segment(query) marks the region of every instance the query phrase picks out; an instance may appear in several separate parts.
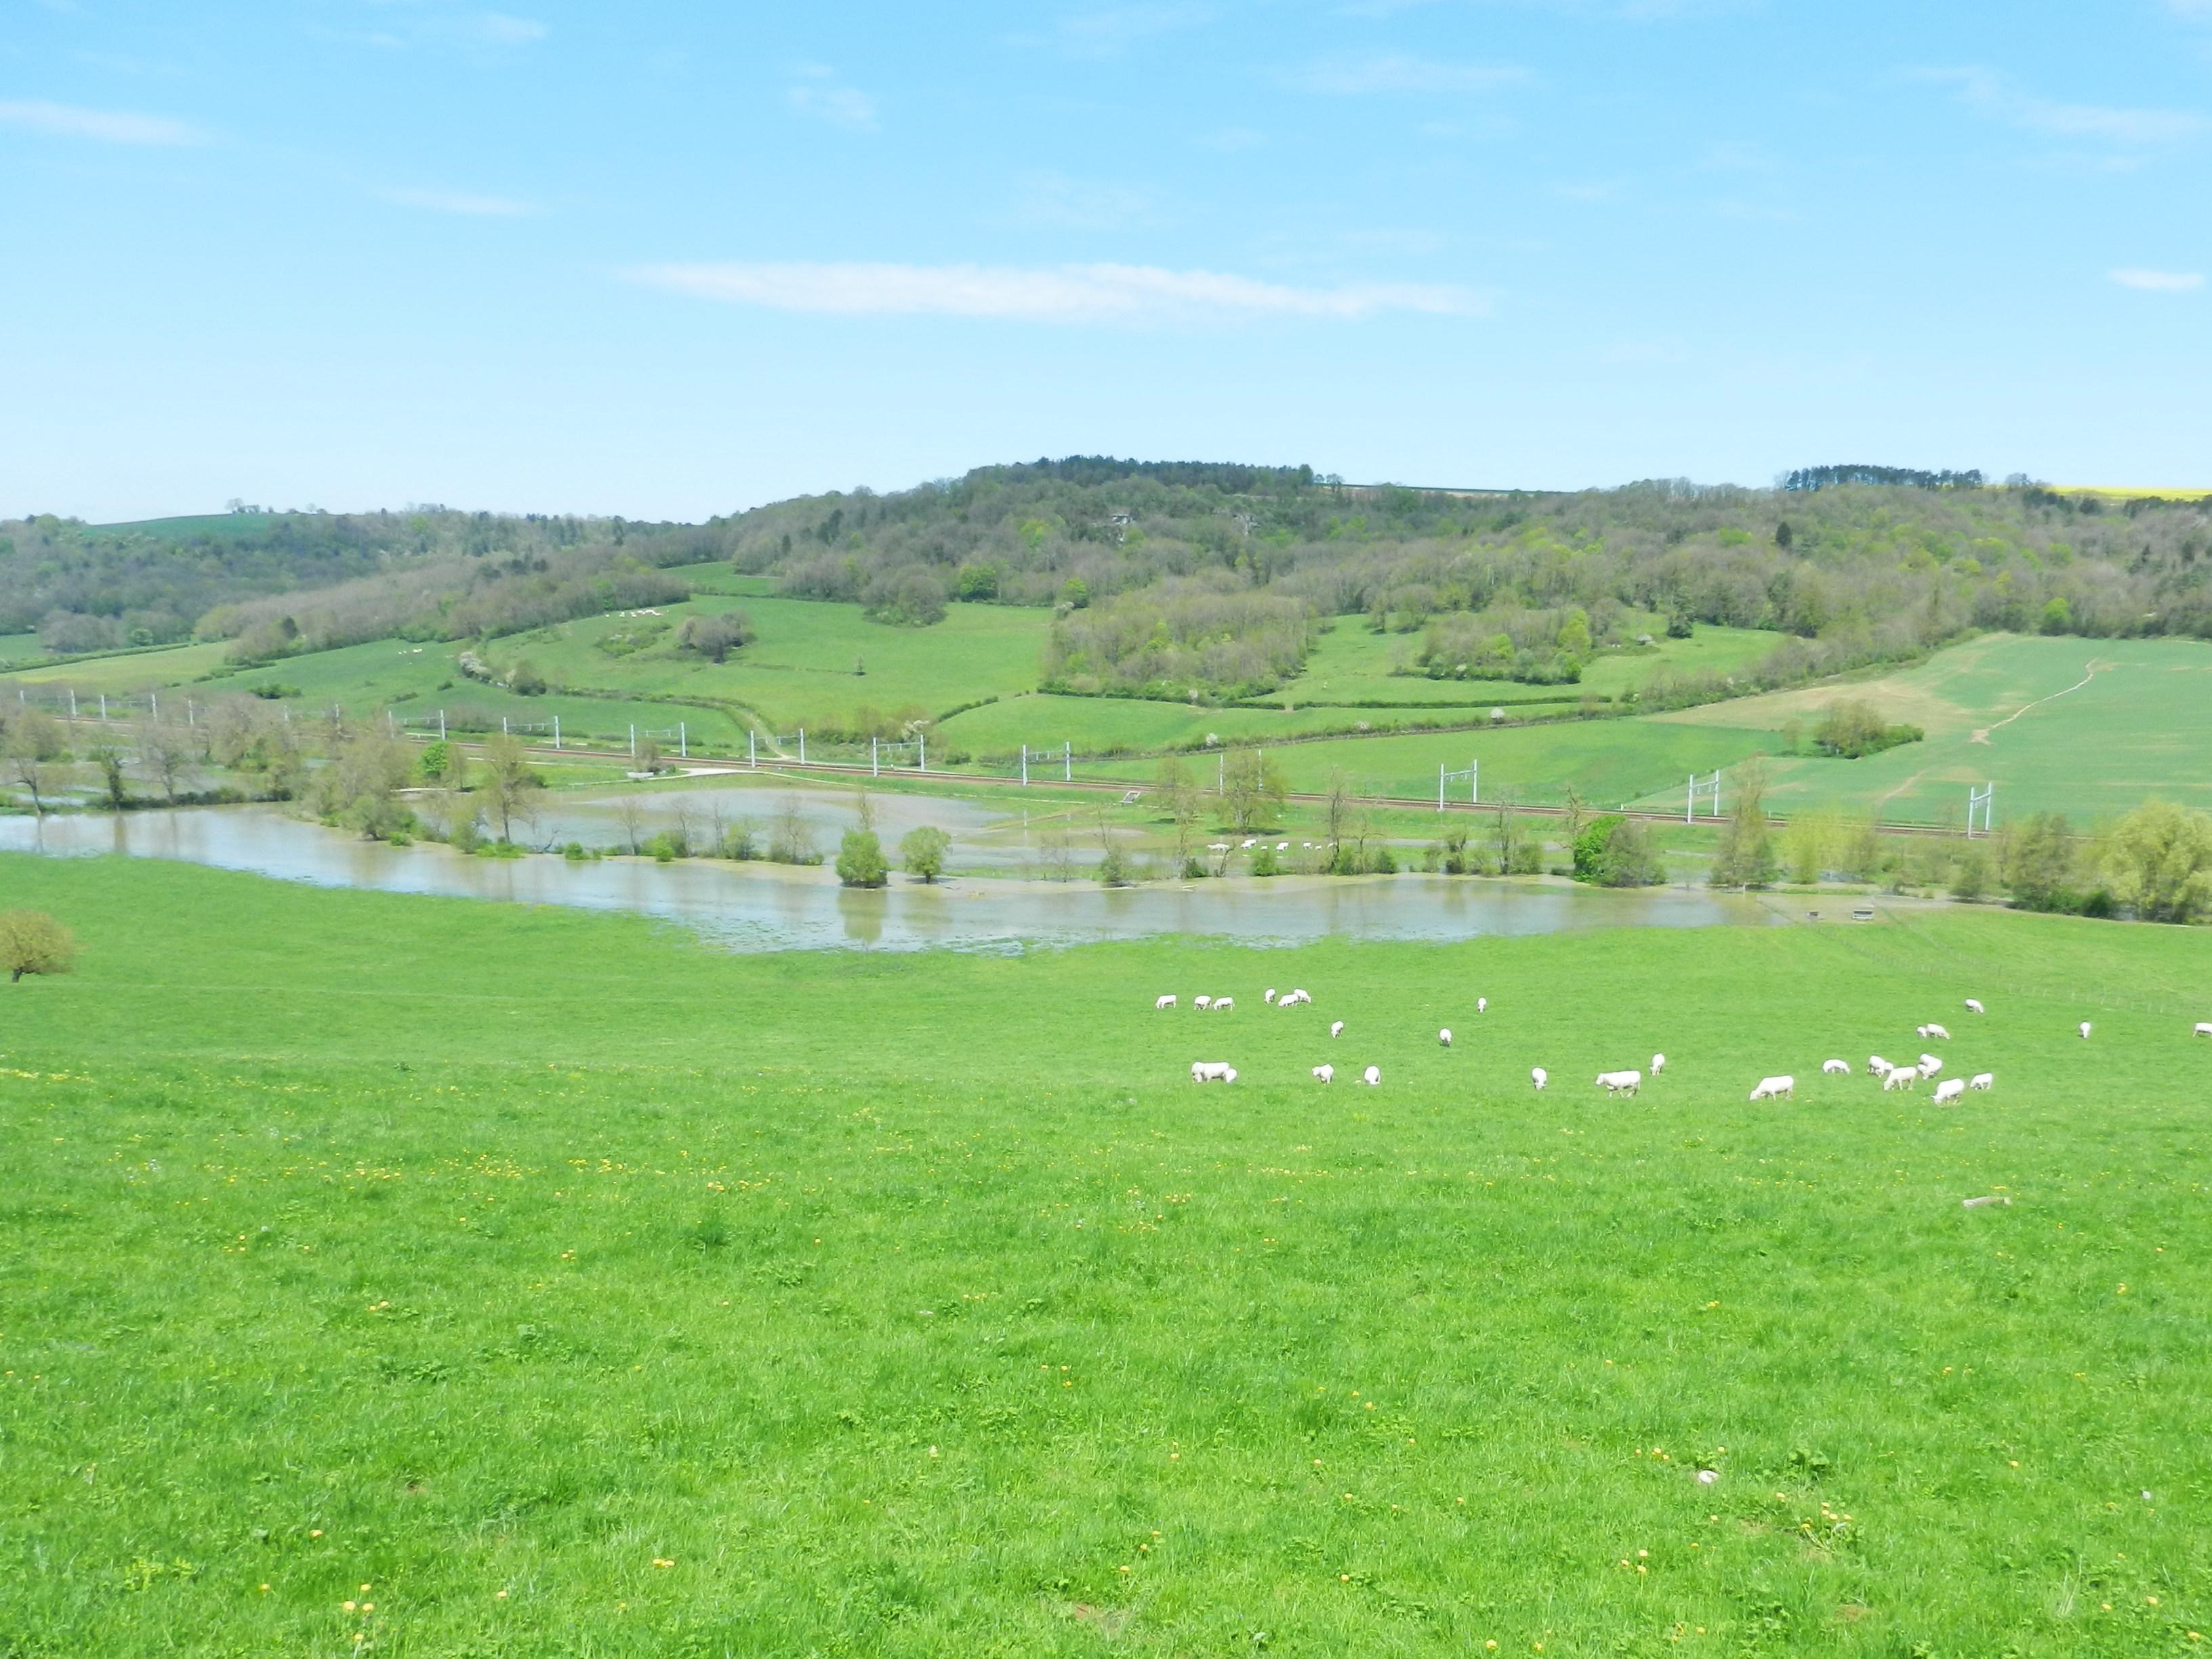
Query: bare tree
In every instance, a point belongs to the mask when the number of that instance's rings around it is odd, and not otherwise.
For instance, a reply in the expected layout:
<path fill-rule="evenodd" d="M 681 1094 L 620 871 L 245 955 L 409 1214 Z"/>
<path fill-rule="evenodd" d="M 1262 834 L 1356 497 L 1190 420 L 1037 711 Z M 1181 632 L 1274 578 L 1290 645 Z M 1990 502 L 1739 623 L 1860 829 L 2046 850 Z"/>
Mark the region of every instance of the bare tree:
<path fill-rule="evenodd" d="M 509 733 L 502 732 L 487 739 L 483 752 L 487 770 L 486 799 L 491 811 L 499 821 L 501 842 L 512 844 L 513 823 L 519 817 L 527 824 L 532 817 L 528 800 L 532 793 L 542 787 L 542 781 L 530 765 L 520 741 Z"/>
<path fill-rule="evenodd" d="M 646 816 L 642 799 L 634 793 L 617 797 L 615 804 L 617 816 L 623 827 L 629 851 L 633 855 L 638 854 Z"/>
<path fill-rule="evenodd" d="M 148 720 L 139 727 L 138 761 L 160 786 L 169 805 L 177 805 L 180 784 L 190 773 L 191 749 L 188 733 L 168 720 Z"/>

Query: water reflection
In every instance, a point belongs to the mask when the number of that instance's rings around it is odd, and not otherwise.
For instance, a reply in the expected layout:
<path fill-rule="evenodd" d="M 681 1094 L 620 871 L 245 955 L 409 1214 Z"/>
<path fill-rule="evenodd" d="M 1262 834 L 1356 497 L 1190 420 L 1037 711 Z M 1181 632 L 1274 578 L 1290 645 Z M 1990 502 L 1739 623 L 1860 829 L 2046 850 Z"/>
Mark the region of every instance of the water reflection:
<path fill-rule="evenodd" d="M 238 806 L 47 818 L 0 818 L 0 848 L 70 855 L 109 853 L 179 860 L 326 885 L 637 911 L 677 921 L 733 948 L 1008 948 L 1024 941 L 1056 945 L 1179 933 L 1282 945 L 1330 936 L 1434 940 L 1620 926 L 1694 927 L 1778 920 L 1756 901 L 1698 891 L 1603 892 L 1552 884 L 1407 876 L 1346 880 L 1286 877 L 1273 880 L 1158 884 L 1109 892 L 1092 883 L 964 878 L 928 887 L 896 877 L 889 890 L 864 893 L 841 889 L 831 869 L 620 858 L 576 863 L 546 854 L 508 860 L 464 856 L 436 843 L 397 848 L 303 823 L 268 806 Z M 929 810 L 967 805 L 931 800 Z"/>

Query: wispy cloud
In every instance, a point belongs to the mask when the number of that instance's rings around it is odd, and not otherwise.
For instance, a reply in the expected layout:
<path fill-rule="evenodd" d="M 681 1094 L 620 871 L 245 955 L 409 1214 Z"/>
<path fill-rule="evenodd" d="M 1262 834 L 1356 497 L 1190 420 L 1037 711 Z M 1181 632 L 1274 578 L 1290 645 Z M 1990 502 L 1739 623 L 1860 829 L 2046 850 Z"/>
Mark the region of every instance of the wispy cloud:
<path fill-rule="evenodd" d="M 833 315 L 933 315 L 1066 324 L 1153 322 L 1245 317 L 1352 320 L 1389 311 L 1457 317 L 1483 314 L 1488 306 L 1481 295 L 1454 286 L 1382 283 L 1304 289 L 1214 272 L 1104 264 L 1033 268 L 889 264 L 738 263 L 659 264 L 626 272 L 630 280 L 693 297 L 784 311 Z"/>
<path fill-rule="evenodd" d="M 2122 268 L 2111 270 L 2108 275 L 2111 281 L 2123 287 L 2141 291 L 2164 293 L 2194 292 L 2203 289 L 2205 279 L 2201 272 L 2175 272 L 2139 268 Z"/>
<path fill-rule="evenodd" d="M 544 39 L 549 32 L 546 25 L 535 20 L 497 12 L 489 12 L 483 15 L 476 21 L 476 31 L 483 40 L 498 45 L 525 45 Z"/>
<path fill-rule="evenodd" d="M 1160 216 L 1153 200 L 1143 191 L 1124 185 L 1079 180 L 1054 173 L 1028 175 L 1021 183 L 1015 216 L 1024 222 L 1081 230 L 1115 230 L 1158 220 Z"/>
<path fill-rule="evenodd" d="M 510 198 L 468 192 L 418 189 L 392 188 L 376 192 L 384 200 L 398 204 L 453 215 L 489 217 L 519 217 L 532 216 L 539 210 L 533 204 Z"/>
<path fill-rule="evenodd" d="M 186 146 L 205 142 L 205 135 L 191 125 L 168 118 L 134 112 L 98 110 L 43 100 L 0 100 L 0 124 L 52 136 L 82 138 L 112 143 L 164 147 Z"/>
<path fill-rule="evenodd" d="M 878 124 L 876 100 L 866 92 L 838 82 L 827 65 L 803 65 L 795 72 L 796 77 L 787 91 L 788 106 L 803 114 L 854 131 L 874 131 Z"/>
<path fill-rule="evenodd" d="M 1383 53 L 1358 58 L 1322 60 L 1291 73 L 1285 78 L 1293 85 L 1306 90 L 1337 95 L 1399 94 L 1458 94 L 1486 93 L 1532 80 L 1530 71 L 1518 65 L 1456 63 L 1397 53 Z"/>
<path fill-rule="evenodd" d="M 1118 56 L 1145 41 L 1207 22 L 1214 14 L 1212 6 L 1190 3 L 1134 3 L 1073 13 L 1062 16 L 1045 42 L 1071 56 L 1083 58 L 1109 58 Z"/>
<path fill-rule="evenodd" d="M 2163 146 L 2193 137 L 2208 129 L 2207 117 L 2196 112 L 2069 103 L 2047 99 L 2018 89 L 1996 71 L 1977 67 L 1911 70 L 1912 78 L 1951 88 L 1961 104 L 1976 112 L 2024 130 L 2133 148 Z"/>

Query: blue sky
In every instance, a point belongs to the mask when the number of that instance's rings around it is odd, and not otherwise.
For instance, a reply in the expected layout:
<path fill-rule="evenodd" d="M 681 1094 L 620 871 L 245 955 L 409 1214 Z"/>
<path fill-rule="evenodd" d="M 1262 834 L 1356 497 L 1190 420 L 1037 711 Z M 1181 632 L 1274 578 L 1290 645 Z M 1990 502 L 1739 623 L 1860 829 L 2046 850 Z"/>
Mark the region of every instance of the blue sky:
<path fill-rule="evenodd" d="M 2118 484 L 2212 485 L 2207 164 L 2212 155 L 2212 0 L 1927 4 L 1874 0 L 1133 0 L 1100 4 L 565 4 L 453 0 L 0 0 L 0 507 L 113 519 L 218 508 L 226 499 L 343 508 L 407 502 L 696 518 L 812 489 L 902 486 L 986 462 L 1077 452 L 1298 463 L 1362 480 L 1564 488 L 1664 475 L 1760 483 L 1796 464 L 1861 459 Z"/>

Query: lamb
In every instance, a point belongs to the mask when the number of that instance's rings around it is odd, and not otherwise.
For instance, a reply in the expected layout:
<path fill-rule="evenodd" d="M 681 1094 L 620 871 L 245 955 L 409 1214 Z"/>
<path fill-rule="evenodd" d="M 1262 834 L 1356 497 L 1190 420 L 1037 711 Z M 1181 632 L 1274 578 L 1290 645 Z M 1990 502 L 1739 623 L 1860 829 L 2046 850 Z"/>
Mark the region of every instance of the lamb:
<path fill-rule="evenodd" d="M 1829 1059 L 1823 1062 L 1822 1069 L 1824 1075 L 1839 1075 L 1847 1074 L 1850 1069 L 1846 1062 L 1839 1059 Z"/>
<path fill-rule="evenodd" d="M 1993 1073 L 1982 1073 L 1975 1075 L 1968 1080 L 1968 1087 L 1977 1091 L 1987 1091 L 1993 1087 Z"/>
<path fill-rule="evenodd" d="M 1548 1081 L 1548 1074 L 1546 1068 L 1540 1066 L 1532 1067 L 1530 1074 L 1534 1089 L 1540 1092 L 1547 1087 Z"/>
<path fill-rule="evenodd" d="M 1899 1066 L 1890 1068 L 1884 1076 L 1883 1087 L 1885 1091 L 1899 1089 L 1909 1090 L 1916 1086 L 1923 1079 L 1917 1068 Z"/>
<path fill-rule="evenodd" d="M 1233 997 L 1224 996 L 1214 999 L 1212 1009 L 1216 1012 L 1233 1011 L 1235 1005 Z"/>
<path fill-rule="evenodd" d="M 1211 1004 L 1211 999 L 1204 995 L 1194 996 L 1193 1005 L 1195 1011 L 1203 1012 L 1207 1011 Z"/>
<path fill-rule="evenodd" d="M 1226 1083 L 1232 1084 L 1237 1080 L 1238 1074 L 1236 1069 L 1232 1066 L 1224 1068 L 1220 1079 Z"/>
<path fill-rule="evenodd" d="M 1233 1081 L 1236 1074 L 1233 1068 L 1224 1062 L 1193 1062 L 1191 1071 L 1194 1082 L 1224 1081 Z"/>
<path fill-rule="evenodd" d="M 1651 1075 L 1655 1078 L 1662 1072 L 1666 1065 L 1666 1056 L 1661 1053 L 1655 1053 L 1651 1059 L 1650 1069 Z"/>
<path fill-rule="evenodd" d="M 1954 1078 L 1939 1084 L 1933 1096 L 1934 1104 L 1943 1105 L 1957 1100 L 1962 1097 L 1966 1086 L 1964 1079 Z"/>
<path fill-rule="evenodd" d="M 1751 1093 L 1749 1099 L 1754 1102 L 1765 1099 L 1794 1097 L 1794 1076 L 1782 1075 L 1762 1079 Z"/>
<path fill-rule="evenodd" d="M 1177 997 L 1172 994 L 1159 996 L 1155 1001 L 1155 1011 L 1158 1012 L 1176 1007 L 1177 1004 Z"/>
<path fill-rule="evenodd" d="M 1334 1069 L 1333 1065 L 1324 1064 L 1312 1068 L 1312 1074 L 1315 1079 L 1325 1085 L 1333 1083 Z"/>
<path fill-rule="evenodd" d="M 1985 1010 L 1982 1002 L 1977 999 L 1968 998 L 1964 1000 L 1964 1006 L 1968 1011 L 1978 1015 L 1985 1014 Z"/>
<path fill-rule="evenodd" d="M 1340 1036 L 1346 1023 L 1340 1019 L 1332 1023 L 1328 1032 L 1332 1039 Z"/>
<path fill-rule="evenodd" d="M 1291 1000 L 1301 1004 L 1309 1004 L 1313 1000 L 1309 992 L 1301 988 L 1293 990 L 1291 995 Z"/>
<path fill-rule="evenodd" d="M 1643 1076 L 1638 1071 L 1628 1070 L 1599 1073 L 1595 1079 L 1596 1085 L 1602 1087 L 1611 1095 L 1635 1095 L 1640 1086 Z"/>
<path fill-rule="evenodd" d="M 1894 1067 L 1886 1058 L 1876 1054 L 1870 1054 L 1868 1062 L 1868 1069 L 1870 1075 L 1885 1078 Z"/>
<path fill-rule="evenodd" d="M 1451 1046 L 1452 1039 L 1452 1035 L 1449 1028 L 1442 1028 L 1438 1033 L 1438 1040 L 1442 1047 L 1448 1048 Z"/>
<path fill-rule="evenodd" d="M 2212 1037 L 2212 1022 L 2199 1022 L 2195 1024 L 2192 1036 Z"/>
<path fill-rule="evenodd" d="M 1479 996 L 1477 1000 L 1477 1008 L 1478 1013 L 1486 1012 L 1487 1003 L 1486 997 Z"/>
<path fill-rule="evenodd" d="M 1923 1040 L 1950 1040 L 1948 1030 L 1939 1024 L 1931 1023 L 1917 1027 L 1917 1035 Z"/>
<path fill-rule="evenodd" d="M 2079 1024 L 2079 1033 L 2083 1041 L 2090 1038 L 2092 1031 L 2092 1023 L 2085 1020 Z"/>
<path fill-rule="evenodd" d="M 1362 1079 L 1363 1083 L 1369 1086 L 1379 1086 L 1381 1080 L 1381 1073 L 1378 1066 L 1370 1065 L 1365 1068 Z"/>
<path fill-rule="evenodd" d="M 1943 1063 L 1941 1058 L 1924 1053 L 1920 1057 L 1917 1068 L 1923 1078 L 1931 1078 L 1942 1069 Z"/>
<path fill-rule="evenodd" d="M 1263 1000 L 1266 1004 L 1272 1005 L 1275 1003 L 1277 999 L 1277 991 L 1273 988 L 1269 988 L 1264 994 Z"/>

